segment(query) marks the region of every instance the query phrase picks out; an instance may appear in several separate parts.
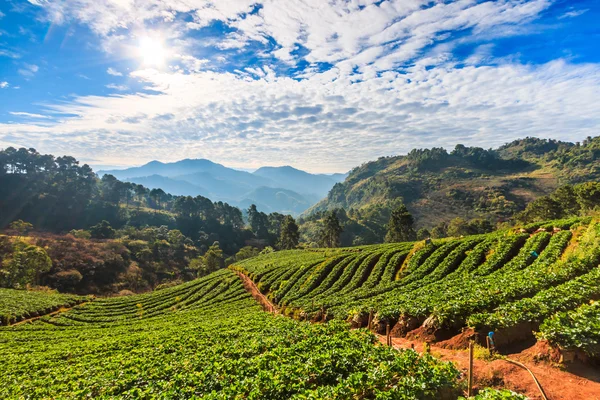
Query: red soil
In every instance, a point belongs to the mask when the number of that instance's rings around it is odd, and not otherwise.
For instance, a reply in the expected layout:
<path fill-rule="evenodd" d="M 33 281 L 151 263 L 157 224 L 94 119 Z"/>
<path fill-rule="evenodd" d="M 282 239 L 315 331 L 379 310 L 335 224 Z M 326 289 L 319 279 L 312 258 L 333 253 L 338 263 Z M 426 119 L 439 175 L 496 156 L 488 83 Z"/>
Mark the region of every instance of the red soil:
<path fill-rule="evenodd" d="M 547 362 L 539 361 L 542 357 L 534 357 L 539 352 L 547 354 L 547 346 L 537 345 L 518 353 L 509 354 L 507 358 L 523 363 L 534 373 L 549 400 L 600 400 L 600 369 L 584 364 L 571 364 L 567 367 L 571 372 L 560 369 Z M 542 397 L 530 374 L 525 370 L 504 360 L 499 359 L 489 362 L 484 360 L 474 359 L 474 389 L 489 387 L 506 388 L 524 394 L 533 400 L 541 400 Z M 467 377 L 469 359 L 468 350 L 457 350 L 441 347 L 437 344 L 430 344 L 431 354 L 440 359 L 454 362 L 463 375 Z M 424 351 L 424 343 L 401 338 L 391 338 L 394 348 L 410 348 L 414 346 L 415 350 L 420 352 Z M 385 344 L 385 336 L 379 336 L 381 343 Z M 464 337 L 454 339 L 462 343 Z"/>
<path fill-rule="evenodd" d="M 239 271 L 233 271 L 240 277 L 246 290 L 251 294 L 253 298 L 259 302 L 265 311 L 272 313 L 279 313 L 275 305 L 263 294 L 260 291 L 252 280 L 246 275 Z"/>

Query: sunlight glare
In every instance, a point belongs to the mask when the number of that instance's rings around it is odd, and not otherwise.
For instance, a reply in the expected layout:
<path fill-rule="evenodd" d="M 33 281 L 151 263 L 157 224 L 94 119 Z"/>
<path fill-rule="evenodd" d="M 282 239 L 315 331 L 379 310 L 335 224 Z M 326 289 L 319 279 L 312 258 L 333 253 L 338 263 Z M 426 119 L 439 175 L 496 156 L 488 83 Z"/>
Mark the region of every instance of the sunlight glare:
<path fill-rule="evenodd" d="M 145 36 L 140 38 L 139 45 L 139 54 L 144 64 L 150 66 L 160 66 L 164 65 L 167 57 L 167 53 L 162 39 L 158 37 Z"/>

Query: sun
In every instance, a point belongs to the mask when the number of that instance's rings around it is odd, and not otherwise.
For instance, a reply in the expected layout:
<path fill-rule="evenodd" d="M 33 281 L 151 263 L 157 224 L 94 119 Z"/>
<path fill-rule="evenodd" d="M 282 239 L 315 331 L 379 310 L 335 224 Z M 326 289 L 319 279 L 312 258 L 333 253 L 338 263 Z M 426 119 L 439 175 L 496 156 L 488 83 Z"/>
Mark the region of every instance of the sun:
<path fill-rule="evenodd" d="M 163 39 L 157 36 L 144 36 L 139 39 L 138 51 L 144 65 L 159 67 L 165 64 L 168 56 Z"/>

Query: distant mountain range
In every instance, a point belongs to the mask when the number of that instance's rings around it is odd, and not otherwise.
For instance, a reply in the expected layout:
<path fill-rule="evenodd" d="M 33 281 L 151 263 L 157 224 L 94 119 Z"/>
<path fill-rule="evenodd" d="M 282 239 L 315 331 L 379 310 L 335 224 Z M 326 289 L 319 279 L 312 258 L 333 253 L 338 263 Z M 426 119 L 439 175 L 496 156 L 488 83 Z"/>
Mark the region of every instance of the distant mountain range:
<path fill-rule="evenodd" d="M 266 212 L 277 212 L 298 215 L 309 208 L 327 195 L 329 191 L 335 184 L 344 180 L 347 174 L 312 174 L 289 166 L 277 167 L 262 167 L 252 173 L 229 168 L 206 159 L 187 159 L 176 162 L 168 163 L 153 161 L 141 166 L 120 170 L 97 171 L 99 175 L 110 174 L 121 180 L 141 184 L 151 189 L 159 188 L 172 195 L 202 195 L 214 201 L 223 201 L 241 208 L 246 208 L 251 204 L 256 204 L 259 210 Z"/>

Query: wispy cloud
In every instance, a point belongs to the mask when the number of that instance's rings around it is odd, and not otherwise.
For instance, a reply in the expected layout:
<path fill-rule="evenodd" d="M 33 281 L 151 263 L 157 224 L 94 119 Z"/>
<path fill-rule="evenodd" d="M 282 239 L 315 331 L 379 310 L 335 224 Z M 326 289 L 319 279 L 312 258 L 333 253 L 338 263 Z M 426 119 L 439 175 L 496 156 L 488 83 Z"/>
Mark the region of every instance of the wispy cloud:
<path fill-rule="evenodd" d="M 573 18 L 577 17 L 584 14 L 590 10 L 588 9 L 582 9 L 580 10 L 575 10 L 569 11 L 565 13 L 558 17 L 558 19 Z"/>
<path fill-rule="evenodd" d="M 18 68 L 18 73 L 23 76 L 26 77 L 32 77 L 38 72 L 39 68 L 37 65 L 24 63 L 24 64 L 23 68 L 19 69 Z"/>
<path fill-rule="evenodd" d="M 111 67 L 109 67 L 106 72 L 107 72 L 107 74 L 115 76 L 122 76 L 124 75 L 120 72 L 116 70 Z"/>
<path fill-rule="evenodd" d="M 0 81 L 0 89 L 4 89 L 9 87 L 10 86 L 8 82 L 6 81 Z"/>
<path fill-rule="evenodd" d="M 128 86 L 124 85 L 111 84 L 107 84 L 106 87 L 107 88 L 117 90 L 119 91 L 123 91 L 128 90 Z"/>
<path fill-rule="evenodd" d="M 9 114 L 16 116 L 23 117 L 39 119 L 52 119 L 52 117 L 50 116 L 40 114 L 24 112 L 9 112 Z"/>

